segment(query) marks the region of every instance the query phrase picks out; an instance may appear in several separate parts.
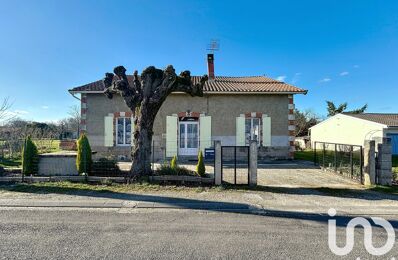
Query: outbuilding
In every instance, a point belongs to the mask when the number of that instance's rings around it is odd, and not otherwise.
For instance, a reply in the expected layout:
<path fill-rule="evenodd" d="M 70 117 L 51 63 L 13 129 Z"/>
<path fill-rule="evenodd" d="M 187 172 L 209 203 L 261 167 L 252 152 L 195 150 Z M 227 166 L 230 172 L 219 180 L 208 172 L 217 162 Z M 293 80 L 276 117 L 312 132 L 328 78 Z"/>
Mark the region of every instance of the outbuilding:
<path fill-rule="evenodd" d="M 346 113 L 342 113 L 331 117 L 324 121 L 310 128 L 311 143 L 313 146 L 315 142 L 322 142 L 355 145 L 364 145 L 364 140 L 375 140 L 376 144 L 381 143 L 383 137 L 389 137 L 392 141 L 392 154 L 397 155 L 398 153 L 398 114 L 376 113 L 366 113 L 360 114 Z"/>

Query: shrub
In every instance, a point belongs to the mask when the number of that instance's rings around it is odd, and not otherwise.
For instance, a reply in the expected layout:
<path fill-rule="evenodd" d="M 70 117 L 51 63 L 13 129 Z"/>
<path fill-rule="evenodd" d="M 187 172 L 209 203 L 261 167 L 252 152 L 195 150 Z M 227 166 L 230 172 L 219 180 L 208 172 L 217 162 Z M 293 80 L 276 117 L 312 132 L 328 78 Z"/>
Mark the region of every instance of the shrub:
<path fill-rule="evenodd" d="M 178 166 L 177 161 L 177 156 L 175 155 L 172 159 L 170 163 L 170 167 L 173 169 L 177 169 Z"/>
<path fill-rule="evenodd" d="M 24 144 L 22 154 L 22 173 L 26 175 L 29 174 L 36 174 L 38 170 L 38 160 L 39 160 L 37 147 L 36 146 L 32 141 L 30 136 L 28 136 L 25 141 Z"/>
<path fill-rule="evenodd" d="M 104 158 L 100 158 L 99 160 L 95 161 L 93 161 L 91 169 L 91 176 L 103 176 L 112 177 L 121 176 L 125 176 L 125 174 L 121 171 L 117 165 L 117 161 L 112 159 Z"/>
<path fill-rule="evenodd" d="M 77 169 L 79 174 L 85 173 L 89 174 L 91 172 L 92 160 L 92 153 L 90 145 L 88 139 L 85 134 L 82 134 L 78 140 L 77 143 L 77 154 L 76 163 Z"/>
<path fill-rule="evenodd" d="M 199 176 L 204 176 L 205 174 L 205 168 L 203 156 L 201 149 L 198 154 L 198 162 L 196 166 L 196 172 L 197 172 Z"/>
<path fill-rule="evenodd" d="M 184 167 L 176 166 L 176 168 L 172 168 L 171 166 L 163 164 L 163 165 L 159 166 L 161 167 L 155 171 L 155 174 L 158 175 L 172 175 L 189 176 L 196 176 L 198 175 L 194 172 Z"/>

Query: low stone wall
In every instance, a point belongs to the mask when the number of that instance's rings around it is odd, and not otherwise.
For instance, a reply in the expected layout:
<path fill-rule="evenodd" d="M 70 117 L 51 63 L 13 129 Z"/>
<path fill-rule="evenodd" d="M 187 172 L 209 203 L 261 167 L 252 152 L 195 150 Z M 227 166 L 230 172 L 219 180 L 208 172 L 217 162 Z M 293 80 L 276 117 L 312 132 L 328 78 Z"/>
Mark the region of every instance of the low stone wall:
<path fill-rule="evenodd" d="M 76 152 L 63 152 L 59 153 L 54 153 L 44 154 L 40 155 L 39 160 L 38 171 L 38 175 L 45 176 L 74 176 L 78 175 L 76 164 Z"/>
<path fill-rule="evenodd" d="M 76 151 L 77 149 L 77 145 L 76 140 L 61 140 L 59 146 L 60 149 L 63 150 L 72 151 Z"/>
<path fill-rule="evenodd" d="M 281 159 L 283 160 L 290 159 L 289 156 L 289 147 L 287 146 L 273 146 L 271 147 L 259 147 L 258 152 L 258 160 L 277 160 Z"/>
<path fill-rule="evenodd" d="M 24 178 L 24 182 L 28 183 L 43 182 L 58 182 L 63 181 L 78 182 L 82 182 L 105 183 L 113 182 L 118 183 L 126 183 L 126 179 L 123 177 L 106 177 L 88 176 L 87 178 L 84 176 L 25 176 Z M 0 177 L 0 183 L 21 183 L 22 181 L 22 176 L 9 176 L 5 177 Z"/>

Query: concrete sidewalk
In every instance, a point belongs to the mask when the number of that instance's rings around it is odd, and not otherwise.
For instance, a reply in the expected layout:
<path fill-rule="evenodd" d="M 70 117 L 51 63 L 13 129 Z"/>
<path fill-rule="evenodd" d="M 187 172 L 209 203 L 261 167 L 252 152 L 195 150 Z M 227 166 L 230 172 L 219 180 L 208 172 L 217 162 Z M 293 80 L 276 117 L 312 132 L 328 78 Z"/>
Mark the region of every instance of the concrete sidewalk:
<path fill-rule="evenodd" d="M 8 207 L 47 208 L 82 208 L 105 209 L 158 209 L 162 208 L 171 209 L 183 209 L 206 210 L 238 211 L 257 210 L 262 209 L 248 204 L 238 203 L 233 203 L 213 201 L 203 202 L 205 201 L 189 202 L 182 202 L 177 199 L 170 198 L 170 199 L 163 202 L 130 201 L 122 200 L 105 199 L 85 200 L 69 200 L 65 201 L 53 200 L 23 199 L 0 199 L 0 208 Z"/>

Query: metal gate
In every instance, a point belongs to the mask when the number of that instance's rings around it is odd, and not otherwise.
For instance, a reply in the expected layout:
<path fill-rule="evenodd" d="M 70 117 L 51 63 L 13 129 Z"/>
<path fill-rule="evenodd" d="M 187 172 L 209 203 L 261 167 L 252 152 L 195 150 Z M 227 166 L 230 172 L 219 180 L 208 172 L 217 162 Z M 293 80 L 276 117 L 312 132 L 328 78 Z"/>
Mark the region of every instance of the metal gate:
<path fill-rule="evenodd" d="M 357 181 L 363 184 L 363 147 L 358 145 L 341 144 L 335 143 L 318 142 L 314 142 L 314 164 L 320 166 L 325 169 L 329 169 L 346 177 Z"/>
<path fill-rule="evenodd" d="M 249 184 L 249 165 L 250 161 L 249 148 L 248 146 L 221 146 L 221 174 L 222 182 L 228 184 L 235 184 L 233 185 L 241 184 L 245 185 Z"/>

